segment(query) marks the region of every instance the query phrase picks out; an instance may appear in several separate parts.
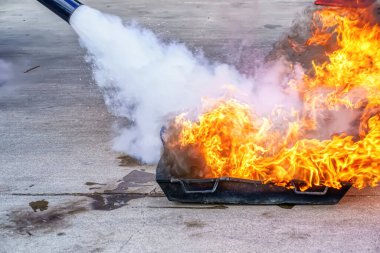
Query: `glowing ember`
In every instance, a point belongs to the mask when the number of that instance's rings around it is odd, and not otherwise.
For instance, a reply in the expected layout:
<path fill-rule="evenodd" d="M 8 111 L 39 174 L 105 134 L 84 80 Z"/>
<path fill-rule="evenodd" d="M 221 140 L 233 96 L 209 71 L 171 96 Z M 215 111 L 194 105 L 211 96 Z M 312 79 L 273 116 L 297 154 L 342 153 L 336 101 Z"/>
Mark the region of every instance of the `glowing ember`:
<path fill-rule="evenodd" d="M 321 63 L 313 62 L 313 69 L 303 77 L 302 81 L 290 81 L 287 87 L 297 91 L 303 103 L 302 109 L 282 116 L 282 112 L 277 110 L 267 117 L 257 116 L 250 107 L 235 100 L 220 100 L 212 106 L 206 107 L 203 114 L 195 121 L 188 120 L 185 115 L 178 116 L 169 128 L 168 149 L 176 157 L 182 157 L 180 162 L 185 162 L 192 170 L 190 174 L 205 178 L 232 177 L 249 179 L 275 183 L 282 186 L 290 186 L 291 180 L 300 180 L 304 182 L 303 191 L 314 185 L 323 185 L 340 189 L 342 182 L 352 182 L 356 188 L 379 185 L 380 179 L 380 52 L 380 26 L 371 22 L 369 17 L 363 10 L 353 9 L 322 9 L 314 13 L 311 38 L 306 42 L 306 47 L 333 45 L 331 52 L 327 53 L 328 61 Z M 355 134 L 339 133 L 327 138 L 318 138 L 315 134 L 322 131 L 324 126 L 320 116 L 330 113 L 339 113 L 346 110 L 358 115 Z M 286 123 L 278 124 L 279 119 Z"/>

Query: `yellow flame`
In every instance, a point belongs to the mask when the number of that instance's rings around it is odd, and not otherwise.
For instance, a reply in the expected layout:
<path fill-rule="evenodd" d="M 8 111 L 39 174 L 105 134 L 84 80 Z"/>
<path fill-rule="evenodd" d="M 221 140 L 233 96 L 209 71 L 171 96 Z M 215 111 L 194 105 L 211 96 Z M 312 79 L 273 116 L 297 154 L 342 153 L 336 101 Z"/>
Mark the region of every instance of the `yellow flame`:
<path fill-rule="evenodd" d="M 168 145 L 170 152 L 190 151 L 201 159 L 203 168 L 195 168 L 208 173 L 202 173 L 202 177 L 235 177 L 275 183 L 287 187 L 292 180 L 302 180 L 306 185 L 303 190 L 314 185 L 323 185 L 340 189 L 342 182 L 352 182 L 356 188 L 379 185 L 380 179 L 380 25 L 371 23 L 364 10 L 327 8 L 314 12 L 311 38 L 306 42 L 306 46 L 326 46 L 332 43 L 335 48 L 327 54 L 328 61 L 321 63 L 313 62 L 313 71 L 303 77 L 303 81 L 291 81 L 289 87 L 297 90 L 303 102 L 303 109 L 293 113 L 293 120 L 287 121 L 287 126 L 278 128 L 271 117 L 259 117 L 253 113 L 250 107 L 235 100 L 222 100 L 210 107 L 195 121 L 188 120 L 183 114 L 177 117 L 170 132 L 176 135 Z M 361 136 L 350 136 L 346 134 L 337 134 L 326 140 L 306 137 L 309 131 L 318 130 L 318 116 L 321 111 L 338 111 L 342 109 L 355 110 L 361 113 L 358 132 Z"/>

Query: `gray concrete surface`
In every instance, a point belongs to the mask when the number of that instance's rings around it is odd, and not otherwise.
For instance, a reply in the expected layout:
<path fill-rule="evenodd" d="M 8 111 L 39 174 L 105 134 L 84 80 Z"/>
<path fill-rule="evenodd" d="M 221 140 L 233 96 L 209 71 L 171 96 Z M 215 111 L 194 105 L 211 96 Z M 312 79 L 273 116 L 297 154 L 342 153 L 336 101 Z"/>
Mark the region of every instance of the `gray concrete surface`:
<path fill-rule="evenodd" d="M 120 166 L 119 154 L 112 151 L 113 126 L 118 120 L 107 112 L 100 93 L 91 78 L 89 67 L 84 61 L 84 52 L 79 46 L 75 35 L 68 25 L 33 0 L 20 1 L 0 0 L 0 57 L 13 65 L 13 78 L 0 88 L 0 252 L 221 252 L 367 252 L 380 252 L 380 189 L 351 190 L 338 206 L 298 206 L 288 209 L 272 206 L 221 206 L 187 205 L 168 202 L 154 182 L 154 166 L 140 166 L 124 160 Z M 126 20 L 134 19 L 153 30 L 164 40 L 177 40 L 185 43 L 194 50 L 201 48 L 210 59 L 230 63 L 242 68 L 251 64 L 257 55 L 263 55 L 290 25 L 297 12 L 310 5 L 311 1 L 285 1 L 273 0 L 241 1 L 225 0 L 215 1 L 139 0 L 89 0 L 84 2 L 101 10 L 120 15 Z M 44 207 L 42 199 L 49 203 L 46 211 Z M 32 207 L 41 207 L 44 211 L 34 211 Z M 25 71 L 35 66 L 39 67 L 26 73 Z"/>

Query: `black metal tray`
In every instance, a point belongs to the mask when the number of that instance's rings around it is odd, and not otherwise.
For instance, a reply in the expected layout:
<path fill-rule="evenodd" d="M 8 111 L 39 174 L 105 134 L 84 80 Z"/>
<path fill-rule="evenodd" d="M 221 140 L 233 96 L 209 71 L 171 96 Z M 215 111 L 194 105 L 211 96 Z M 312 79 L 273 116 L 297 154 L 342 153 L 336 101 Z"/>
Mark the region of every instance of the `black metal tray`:
<path fill-rule="evenodd" d="M 337 204 L 343 197 L 352 185 L 348 183 L 343 183 L 341 189 L 330 188 L 326 187 L 314 187 L 306 191 L 300 191 L 295 182 L 293 189 L 277 186 L 271 183 L 265 184 L 258 181 L 232 178 L 196 179 L 179 179 L 171 176 L 165 162 L 165 155 L 163 155 L 157 167 L 156 180 L 170 201 L 174 201 L 188 203 L 221 204 L 244 204 L 267 205 L 292 204 L 303 205 L 328 205 Z"/>

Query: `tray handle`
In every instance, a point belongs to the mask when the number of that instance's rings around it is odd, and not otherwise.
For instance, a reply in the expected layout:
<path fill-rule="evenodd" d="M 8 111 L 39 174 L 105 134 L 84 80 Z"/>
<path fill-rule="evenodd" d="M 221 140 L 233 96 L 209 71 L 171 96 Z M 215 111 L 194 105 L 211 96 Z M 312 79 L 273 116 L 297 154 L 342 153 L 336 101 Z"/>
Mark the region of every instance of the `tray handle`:
<path fill-rule="evenodd" d="M 321 196 L 326 195 L 327 191 L 328 191 L 328 187 L 326 185 L 323 191 L 302 191 L 298 190 L 298 189 L 295 183 L 293 182 L 295 181 L 291 181 L 292 184 L 294 188 L 293 189 L 294 193 L 301 195 L 317 195 Z"/>
<path fill-rule="evenodd" d="M 183 180 L 179 179 L 173 179 L 175 178 L 171 179 L 171 182 L 178 182 L 180 183 L 183 190 L 186 194 L 202 193 L 203 194 L 210 193 L 214 193 L 216 190 L 219 184 L 219 178 L 215 179 L 215 181 L 213 185 L 212 189 L 206 190 L 189 190 L 186 186 L 185 182 Z"/>

